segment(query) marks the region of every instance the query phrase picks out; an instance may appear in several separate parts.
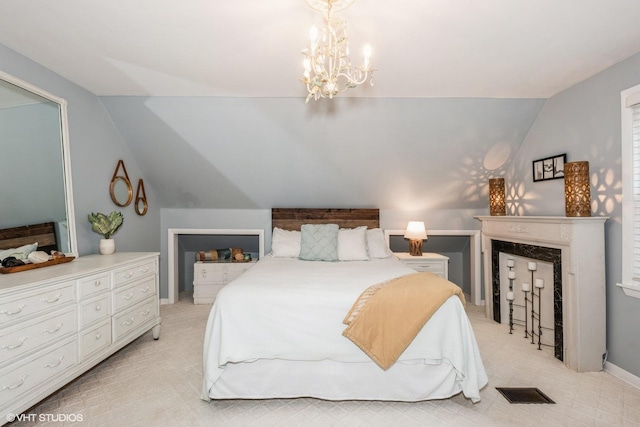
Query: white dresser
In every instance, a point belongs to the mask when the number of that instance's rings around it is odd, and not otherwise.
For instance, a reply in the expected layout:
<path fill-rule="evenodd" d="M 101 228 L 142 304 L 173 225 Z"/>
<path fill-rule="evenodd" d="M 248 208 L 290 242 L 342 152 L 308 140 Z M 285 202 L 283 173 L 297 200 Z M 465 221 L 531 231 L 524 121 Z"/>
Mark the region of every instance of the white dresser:
<path fill-rule="evenodd" d="M 408 253 L 394 253 L 397 258 L 399 259 L 409 267 L 420 272 L 430 272 L 446 279 L 448 279 L 448 265 L 449 257 L 435 253 L 423 253 L 422 256 L 413 256 Z"/>
<path fill-rule="evenodd" d="M 254 260 L 247 262 L 194 262 L 194 304 L 212 304 L 219 290 L 231 281 L 238 277 L 257 262 Z"/>
<path fill-rule="evenodd" d="M 81 257 L 69 263 L 10 274 L 0 274 L 0 425 L 7 421 L 7 414 L 19 414 L 151 329 L 156 340 L 159 336 L 159 306 L 158 253 L 116 253 L 111 255 L 93 255 Z"/>

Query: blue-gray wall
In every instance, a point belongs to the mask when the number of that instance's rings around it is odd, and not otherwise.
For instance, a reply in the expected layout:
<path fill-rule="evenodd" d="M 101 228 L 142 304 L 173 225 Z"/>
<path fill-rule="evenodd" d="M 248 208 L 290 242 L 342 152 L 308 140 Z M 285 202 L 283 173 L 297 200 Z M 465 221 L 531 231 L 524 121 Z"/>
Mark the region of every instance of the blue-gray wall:
<path fill-rule="evenodd" d="M 1 69 L 68 100 L 72 170 L 80 254 L 96 252 L 99 237 L 88 230 L 87 212 L 115 210 L 108 196 L 108 184 L 118 159 L 124 159 L 131 178 L 144 177 L 150 204 L 148 215 L 139 219 L 130 207 L 125 209 L 125 226 L 116 236 L 119 250 L 162 250 L 162 296 L 166 296 L 167 228 L 269 228 L 270 207 L 380 207 L 382 227 L 401 230 L 408 220 L 424 220 L 431 229 L 477 229 L 480 225 L 472 216 L 487 213 L 487 179 L 506 174 L 514 214 L 564 215 L 562 181 L 532 183 L 531 160 L 566 152 L 569 160 L 590 160 L 593 174 L 592 192 L 597 214 L 611 215 L 606 227 L 608 342 L 610 362 L 640 377 L 640 340 L 636 326 L 640 320 L 640 301 L 623 296 L 614 284 L 621 279 L 620 174 L 620 91 L 640 83 L 640 56 L 633 57 L 548 100 L 488 99 L 338 99 L 333 103 L 305 105 L 302 99 L 275 98 L 123 97 L 99 98 L 0 44 Z"/>
<path fill-rule="evenodd" d="M 96 96 L 14 51 L 0 44 L 0 69 L 5 72 L 30 83 L 50 93 L 66 100 L 68 104 L 70 156 L 78 243 L 78 250 L 81 255 L 97 253 L 100 236 L 91 232 L 87 216 L 91 212 L 110 212 L 114 210 L 122 211 L 126 221 L 121 229 L 114 237 L 118 251 L 160 251 L 160 207 L 156 201 L 156 193 L 152 182 L 145 181 L 146 194 L 149 200 L 149 213 L 143 217 L 136 216 L 132 205 L 125 208 L 119 208 L 112 203 L 109 194 L 109 185 L 118 160 L 123 159 L 130 177 L 135 184 L 138 178 L 145 178 L 129 148 L 123 140 L 101 102 Z M 4 155 L 15 141 L 1 140 Z"/>
<path fill-rule="evenodd" d="M 615 285 L 622 280 L 622 239 L 621 216 L 622 191 L 621 170 L 621 127 L 620 92 L 640 83 L 640 55 L 636 55 L 549 99 L 512 163 L 506 180 L 512 213 L 523 215 L 565 215 L 563 179 L 533 183 L 531 161 L 561 153 L 567 153 L 567 161 L 589 161 L 591 176 L 591 194 L 595 215 L 602 215 L 611 217 L 605 224 L 606 237 L 607 341 L 608 361 L 636 376 L 640 376 L 640 300 L 628 297 Z"/>

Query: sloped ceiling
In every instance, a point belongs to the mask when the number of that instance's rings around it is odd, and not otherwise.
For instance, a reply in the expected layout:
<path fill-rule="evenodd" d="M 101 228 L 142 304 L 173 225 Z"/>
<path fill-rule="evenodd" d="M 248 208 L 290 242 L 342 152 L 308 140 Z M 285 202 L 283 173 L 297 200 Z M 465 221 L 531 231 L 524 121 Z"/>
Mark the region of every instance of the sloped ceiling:
<path fill-rule="evenodd" d="M 309 26 L 323 19 L 302 0 L 135 0 L 92 1 L 82 0 L 1 0 L 0 42 L 100 97 L 123 140 L 129 147 L 161 208 L 268 208 L 276 206 L 325 207 L 373 206 L 401 210 L 486 209 L 487 178 L 502 175 L 543 107 L 545 99 L 640 51 L 640 3 L 636 0 L 540 0 L 528 2 L 508 0 L 409 0 L 398 2 L 359 0 L 341 13 L 349 22 L 352 56 L 356 59 L 365 40 L 374 46 L 375 86 L 359 87 L 330 102 L 304 104 L 305 89 L 298 80 L 302 70 L 300 50 L 306 45 Z"/>
<path fill-rule="evenodd" d="M 0 4 L 0 42 L 98 95 L 269 97 L 302 97 L 305 91 L 298 80 L 302 70 L 300 50 L 306 45 L 308 29 L 312 23 L 320 24 L 323 18 L 303 0 L 116 0 L 108 1 L 66 0 L 3 0 Z M 397 2 L 377 0 L 357 0 L 340 14 L 348 20 L 352 56 L 357 59 L 366 41 L 374 47 L 374 65 L 378 70 L 374 87 L 351 91 L 350 96 L 379 97 L 465 97 L 546 98 L 640 51 L 640 3 L 636 0 L 547 0 L 525 1 L 501 0 L 408 0 Z"/>

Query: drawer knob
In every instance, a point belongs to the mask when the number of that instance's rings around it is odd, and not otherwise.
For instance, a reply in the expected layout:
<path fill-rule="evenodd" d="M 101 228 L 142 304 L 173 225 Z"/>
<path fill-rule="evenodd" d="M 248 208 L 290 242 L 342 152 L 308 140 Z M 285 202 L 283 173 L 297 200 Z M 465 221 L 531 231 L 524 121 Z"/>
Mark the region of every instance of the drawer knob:
<path fill-rule="evenodd" d="M 207 276 L 207 272 L 204 268 L 201 272 L 201 274 L 202 278 L 206 278 Z"/>
<path fill-rule="evenodd" d="M 128 279 L 134 276 L 135 272 L 132 271 L 124 274 L 123 273 L 123 277 L 126 279 Z"/>
<path fill-rule="evenodd" d="M 94 287 L 95 285 L 97 287 L 101 285 L 101 281 L 99 280 L 97 280 L 94 282 Z"/>
<path fill-rule="evenodd" d="M 52 298 L 54 299 L 51 299 L 45 298 L 41 300 L 42 302 L 51 303 L 58 302 L 62 295 L 61 294 L 57 294 L 57 295 Z"/>
<path fill-rule="evenodd" d="M 15 389 L 23 385 L 28 375 L 26 374 L 21 377 L 20 382 L 15 385 L 9 386 L 3 386 L 1 390 L 10 390 Z"/>
<path fill-rule="evenodd" d="M 44 329 L 44 331 L 42 332 L 49 333 L 55 333 L 59 331 L 62 327 L 63 326 L 63 322 L 62 322 L 58 324 L 57 324 L 55 328 L 53 329 Z"/>
<path fill-rule="evenodd" d="M 127 300 L 131 300 L 129 299 L 133 298 L 134 294 L 130 292 L 130 293 L 127 294 L 123 296 L 123 299 Z"/>
<path fill-rule="evenodd" d="M 95 338 L 97 340 L 98 340 L 102 337 L 101 333 L 97 332 L 99 333 L 96 333 Z"/>
<path fill-rule="evenodd" d="M 26 304 L 23 304 L 14 311 L 5 310 L 1 311 L 0 310 L 0 314 L 12 315 L 19 314 L 26 306 Z"/>
<path fill-rule="evenodd" d="M 143 267 L 145 268 L 141 268 L 140 271 L 140 272 L 145 273 L 147 273 L 149 271 L 149 267 Z"/>
<path fill-rule="evenodd" d="M 0 346 L 0 349 L 7 349 L 9 350 L 21 347 L 28 338 L 29 337 L 24 337 L 19 340 L 20 342 L 19 344 L 11 345 L 6 345 Z"/>
<path fill-rule="evenodd" d="M 96 303 L 95 309 L 96 311 L 100 311 L 102 307 L 101 306 L 99 303 L 97 305 Z"/>
<path fill-rule="evenodd" d="M 146 288 L 139 290 L 143 293 L 147 293 L 150 289 L 148 285 L 147 287 L 144 287 Z"/>
<path fill-rule="evenodd" d="M 129 326 L 134 323 L 134 319 L 132 316 L 129 320 L 123 321 L 123 325 Z"/>
<path fill-rule="evenodd" d="M 145 316 L 149 315 L 150 311 L 150 309 L 149 309 L 145 310 L 146 311 L 139 313 L 144 316 Z"/>
<path fill-rule="evenodd" d="M 49 368 L 53 368 L 59 366 L 62 362 L 64 358 L 64 356 L 60 356 L 57 361 L 58 362 L 53 363 L 49 363 L 45 364 L 45 367 Z"/>

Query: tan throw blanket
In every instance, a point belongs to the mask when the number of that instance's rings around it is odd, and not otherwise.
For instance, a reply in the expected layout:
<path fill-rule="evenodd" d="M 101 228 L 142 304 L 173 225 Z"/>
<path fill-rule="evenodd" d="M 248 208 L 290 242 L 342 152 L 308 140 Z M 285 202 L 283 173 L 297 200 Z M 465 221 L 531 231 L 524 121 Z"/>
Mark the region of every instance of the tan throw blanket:
<path fill-rule="evenodd" d="M 342 322 L 348 325 L 343 334 L 361 349 L 385 371 L 392 366 L 431 317 L 450 296 L 457 295 L 463 304 L 466 303 L 462 290 L 455 284 L 432 273 L 422 272 L 404 276 L 370 287 L 362 293 Z"/>

